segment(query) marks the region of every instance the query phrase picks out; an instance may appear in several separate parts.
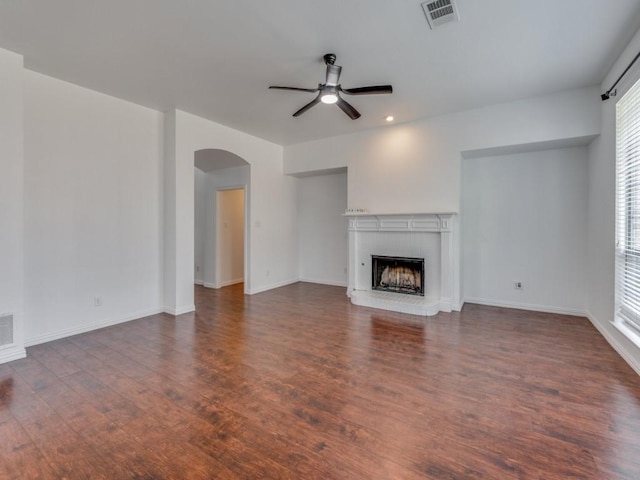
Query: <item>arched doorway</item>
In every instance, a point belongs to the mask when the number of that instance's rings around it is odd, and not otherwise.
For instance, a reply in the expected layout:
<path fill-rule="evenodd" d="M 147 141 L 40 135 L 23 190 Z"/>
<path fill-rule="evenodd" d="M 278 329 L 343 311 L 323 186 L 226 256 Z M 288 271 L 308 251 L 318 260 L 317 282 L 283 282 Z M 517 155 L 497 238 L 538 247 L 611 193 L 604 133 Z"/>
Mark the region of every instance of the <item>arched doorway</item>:
<path fill-rule="evenodd" d="M 248 292 L 249 267 L 249 228 L 250 164 L 239 156 L 226 150 L 216 149 L 204 149 L 194 152 L 194 283 L 203 285 L 210 288 L 219 288 L 244 281 L 244 291 Z"/>

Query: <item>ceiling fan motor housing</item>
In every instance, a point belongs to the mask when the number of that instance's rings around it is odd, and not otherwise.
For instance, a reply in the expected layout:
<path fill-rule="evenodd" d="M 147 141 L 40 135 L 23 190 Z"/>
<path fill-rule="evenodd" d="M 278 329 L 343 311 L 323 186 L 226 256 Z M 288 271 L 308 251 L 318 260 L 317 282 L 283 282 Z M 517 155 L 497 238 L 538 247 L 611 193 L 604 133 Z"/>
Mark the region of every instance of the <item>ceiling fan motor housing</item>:
<path fill-rule="evenodd" d="M 323 56 L 325 64 L 330 65 L 334 65 L 334 64 L 336 60 L 336 55 L 332 53 L 328 53 Z"/>

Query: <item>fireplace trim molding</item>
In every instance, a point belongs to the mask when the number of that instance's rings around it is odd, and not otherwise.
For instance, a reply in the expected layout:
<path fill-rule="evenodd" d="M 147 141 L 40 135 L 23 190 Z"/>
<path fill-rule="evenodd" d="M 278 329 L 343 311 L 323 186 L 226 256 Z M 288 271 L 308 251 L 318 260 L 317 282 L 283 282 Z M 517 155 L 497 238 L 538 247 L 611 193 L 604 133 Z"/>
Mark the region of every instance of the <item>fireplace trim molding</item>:
<path fill-rule="evenodd" d="M 348 282 L 347 293 L 353 304 L 425 316 L 434 315 L 441 311 L 448 312 L 461 310 L 457 226 L 457 213 L 417 213 L 413 214 L 345 214 L 348 219 L 349 250 L 348 255 Z M 366 236 L 379 232 L 404 232 L 409 234 L 434 233 L 439 235 L 440 276 L 439 298 L 428 297 L 420 298 L 415 296 L 384 292 L 356 288 L 356 276 L 362 263 L 360 257 L 365 254 L 361 249 L 361 242 Z"/>

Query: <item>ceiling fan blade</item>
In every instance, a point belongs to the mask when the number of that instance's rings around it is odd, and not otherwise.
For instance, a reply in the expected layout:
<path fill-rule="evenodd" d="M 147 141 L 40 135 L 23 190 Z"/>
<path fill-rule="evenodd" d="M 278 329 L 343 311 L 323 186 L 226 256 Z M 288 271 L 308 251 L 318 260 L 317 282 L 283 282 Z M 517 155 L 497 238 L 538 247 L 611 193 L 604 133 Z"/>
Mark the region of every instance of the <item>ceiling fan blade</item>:
<path fill-rule="evenodd" d="M 320 102 L 320 96 L 322 95 L 318 95 L 316 98 L 304 106 L 293 114 L 293 117 L 297 117 L 304 113 L 311 108 Z"/>
<path fill-rule="evenodd" d="M 354 107 L 344 100 L 338 96 L 338 101 L 337 99 L 336 105 L 344 112 L 353 120 L 358 119 L 361 115 Z"/>
<path fill-rule="evenodd" d="M 325 84 L 329 86 L 336 86 L 338 85 L 342 67 L 337 65 L 327 64 L 326 82 Z"/>
<path fill-rule="evenodd" d="M 298 91 L 309 92 L 313 93 L 318 91 L 318 88 L 314 89 L 300 88 L 296 87 L 276 86 L 269 86 L 269 89 L 289 90 L 294 91 Z"/>
<path fill-rule="evenodd" d="M 379 86 L 374 86 L 362 87 L 350 89 L 341 89 L 342 92 L 349 95 L 356 95 L 379 94 L 392 94 L 393 90 L 391 85 L 383 85 Z"/>

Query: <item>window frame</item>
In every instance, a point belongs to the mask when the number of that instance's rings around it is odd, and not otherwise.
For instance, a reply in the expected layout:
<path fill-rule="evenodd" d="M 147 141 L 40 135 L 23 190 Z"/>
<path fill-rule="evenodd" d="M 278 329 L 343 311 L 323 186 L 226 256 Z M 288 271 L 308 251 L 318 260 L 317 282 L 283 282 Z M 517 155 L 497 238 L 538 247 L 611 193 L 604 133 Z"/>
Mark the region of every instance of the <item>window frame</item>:
<path fill-rule="evenodd" d="M 635 75 L 635 80 L 629 81 L 629 88 L 620 96 L 615 105 L 615 248 L 614 303 L 615 307 L 613 323 L 626 337 L 640 348 L 640 133 L 633 134 L 628 121 L 625 125 L 629 131 L 621 132 L 619 109 L 626 100 L 634 101 L 630 108 L 634 109 L 631 123 L 636 122 L 640 123 L 640 75 Z M 625 144 L 624 151 L 620 146 L 621 142 Z M 624 172 L 620 171 L 624 165 Z M 638 223 L 638 228 L 633 227 Z"/>

